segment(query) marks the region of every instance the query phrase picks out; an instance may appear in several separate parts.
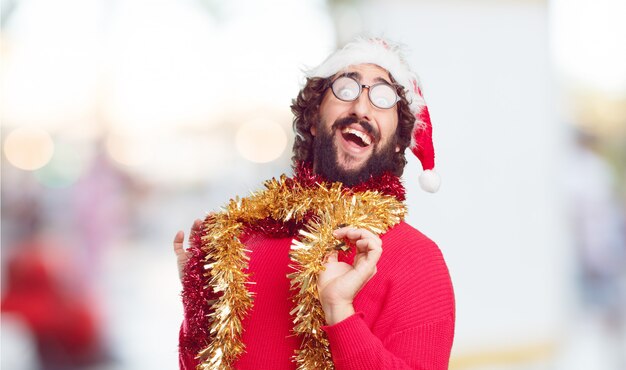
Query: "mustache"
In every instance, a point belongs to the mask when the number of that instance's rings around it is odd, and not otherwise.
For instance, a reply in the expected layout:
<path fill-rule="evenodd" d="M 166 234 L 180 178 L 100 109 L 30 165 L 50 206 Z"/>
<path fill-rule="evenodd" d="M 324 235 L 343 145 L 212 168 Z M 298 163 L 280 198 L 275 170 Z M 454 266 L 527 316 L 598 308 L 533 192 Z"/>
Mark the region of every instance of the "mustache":
<path fill-rule="evenodd" d="M 375 139 L 377 143 L 380 139 L 380 133 L 374 129 L 374 127 L 369 122 L 364 120 L 360 120 L 356 117 L 352 116 L 341 118 L 335 121 L 331 127 L 333 130 L 342 129 L 356 123 L 360 125 L 363 129 L 366 132 Z"/>

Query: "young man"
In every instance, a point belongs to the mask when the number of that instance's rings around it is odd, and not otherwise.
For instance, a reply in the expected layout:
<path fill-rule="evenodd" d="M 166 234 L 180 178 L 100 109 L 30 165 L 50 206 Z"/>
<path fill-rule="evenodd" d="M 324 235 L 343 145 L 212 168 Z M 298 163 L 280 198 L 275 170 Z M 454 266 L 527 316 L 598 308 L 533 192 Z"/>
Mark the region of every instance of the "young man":
<path fill-rule="evenodd" d="M 420 186 L 433 193 L 440 185 L 435 172 L 430 120 L 417 77 L 409 68 L 397 47 L 382 39 L 359 39 L 332 54 L 320 66 L 308 72 L 307 81 L 292 105 L 296 135 L 293 151 L 295 177 L 269 181 L 265 190 L 245 199 L 230 202 L 225 211 L 195 222 L 190 237 L 191 248 L 183 250 L 184 234 L 179 230 L 174 241 L 183 287 L 185 314 L 180 336 L 180 366 L 184 369 L 447 369 L 454 332 L 455 311 L 452 284 L 441 252 L 433 242 L 403 221 L 405 192 L 400 180 L 406 161 L 404 151 L 409 146 L 425 170 L 420 177 Z"/>

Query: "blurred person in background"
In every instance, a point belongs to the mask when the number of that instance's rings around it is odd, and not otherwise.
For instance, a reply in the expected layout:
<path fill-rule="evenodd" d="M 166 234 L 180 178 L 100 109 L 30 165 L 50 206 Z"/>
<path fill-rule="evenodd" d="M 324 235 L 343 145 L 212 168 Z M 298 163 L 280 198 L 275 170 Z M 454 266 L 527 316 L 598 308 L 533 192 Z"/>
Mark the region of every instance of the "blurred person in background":
<path fill-rule="evenodd" d="M 440 185 L 435 171 L 430 118 L 417 77 L 409 68 L 398 46 L 381 39 L 358 39 L 332 54 L 319 66 L 308 72 L 306 84 L 292 104 L 296 137 L 293 149 L 294 177 L 266 182 L 266 189 L 245 199 L 231 202 L 224 212 L 208 215 L 204 221 L 196 220 L 191 231 L 189 249 L 185 250 L 183 231 L 177 233 L 174 243 L 183 289 L 185 316 L 180 335 L 180 367 L 211 369 L 447 369 L 454 334 L 455 312 L 453 289 L 446 264 L 436 244 L 403 221 L 405 190 L 400 180 L 406 161 L 404 152 L 407 147 L 419 158 L 424 170 L 419 182 L 423 189 L 434 193 Z"/>
<path fill-rule="evenodd" d="M 142 192 L 135 179 L 112 163 L 105 150 L 105 145 L 100 139 L 95 145 L 95 154 L 85 172 L 78 181 L 74 184 L 70 199 L 72 220 L 75 226 L 75 234 L 79 237 L 82 270 L 81 276 L 95 284 L 101 273 L 103 258 L 106 250 L 118 245 L 132 230 L 136 229 L 132 222 L 140 218 L 133 215 L 133 210 L 138 208 L 135 203 L 141 200 Z"/>
<path fill-rule="evenodd" d="M 3 252 L 7 269 L 1 305 L 2 314 L 21 322 L 21 326 L 27 329 L 34 345 L 38 360 L 39 368 L 43 370 L 59 370 L 84 369 L 105 363 L 107 359 L 101 327 L 94 308 L 90 303 L 81 281 L 76 279 L 78 273 L 71 258 L 62 247 L 56 245 L 48 235 L 35 231 L 27 239 Z"/>
<path fill-rule="evenodd" d="M 616 190 L 617 186 L 615 176 L 609 164 L 597 153 L 599 141 L 595 134 L 579 129 L 576 134 L 569 173 L 569 198 L 571 221 L 576 251 L 580 293 L 580 299 L 585 314 L 591 314 L 591 320 L 600 324 L 603 331 L 608 333 L 616 346 L 621 367 L 626 366 L 626 356 L 623 351 L 626 341 L 626 254 L 626 243 L 624 209 L 620 207 Z"/>

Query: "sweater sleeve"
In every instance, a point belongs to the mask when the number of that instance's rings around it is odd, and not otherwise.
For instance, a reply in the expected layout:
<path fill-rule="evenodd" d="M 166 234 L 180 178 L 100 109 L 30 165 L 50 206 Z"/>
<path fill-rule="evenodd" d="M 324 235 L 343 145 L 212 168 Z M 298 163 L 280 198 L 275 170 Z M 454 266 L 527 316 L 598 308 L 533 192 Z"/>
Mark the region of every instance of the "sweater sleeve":
<path fill-rule="evenodd" d="M 332 355 L 336 370 L 393 369 L 426 369 L 430 370 L 447 369 L 453 337 L 454 327 L 454 319 L 451 315 L 430 323 L 420 325 L 416 327 L 392 334 L 383 342 L 372 333 L 363 319 L 363 313 L 357 313 L 332 326 L 322 327 L 328 336 Z"/>
<path fill-rule="evenodd" d="M 355 299 L 354 306 L 357 313 L 334 325 L 322 327 L 328 337 L 332 357 L 337 370 L 376 369 L 417 369 L 440 370 L 447 369 L 454 335 L 455 307 L 453 289 L 448 269 L 437 245 L 425 236 L 405 223 L 402 223 L 382 236 L 383 244 L 383 253 L 377 265 L 378 271 L 359 293 Z"/>

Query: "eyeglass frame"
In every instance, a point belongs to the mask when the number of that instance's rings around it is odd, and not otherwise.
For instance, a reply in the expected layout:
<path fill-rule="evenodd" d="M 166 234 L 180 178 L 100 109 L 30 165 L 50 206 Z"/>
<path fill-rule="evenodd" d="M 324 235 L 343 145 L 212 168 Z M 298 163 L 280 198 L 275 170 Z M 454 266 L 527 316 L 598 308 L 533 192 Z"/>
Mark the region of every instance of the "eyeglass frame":
<path fill-rule="evenodd" d="M 360 97 L 362 93 L 364 88 L 368 88 L 368 99 L 373 106 L 379 109 L 390 109 L 397 105 L 398 102 L 402 99 L 397 90 L 398 86 L 397 85 L 382 81 L 371 85 L 362 84 L 362 83 L 348 73 L 339 76 L 330 82 L 329 87 L 335 97 L 341 101 L 346 102 L 351 102 L 355 101 Z M 371 95 L 372 88 L 380 85 L 386 85 L 390 87 L 393 91 L 396 97 L 395 102 L 391 106 L 386 108 L 380 107 L 373 102 Z M 343 99 L 338 96 L 333 88 L 334 83 L 342 78 L 348 78 L 352 80 L 356 83 L 359 88 L 358 94 L 356 95 L 354 99 L 348 100 Z"/>

